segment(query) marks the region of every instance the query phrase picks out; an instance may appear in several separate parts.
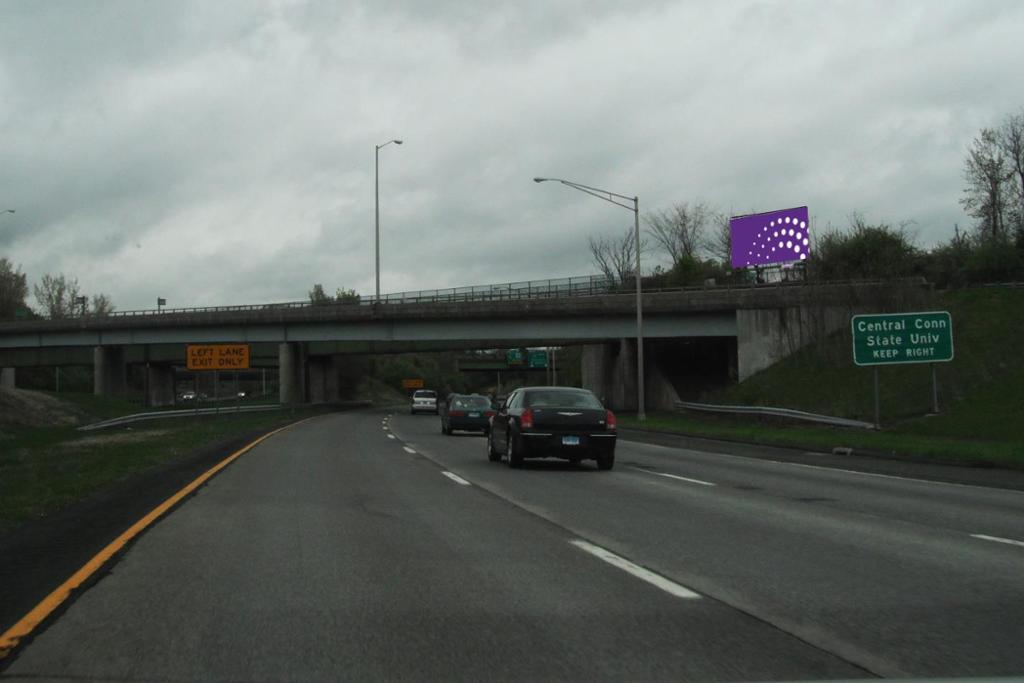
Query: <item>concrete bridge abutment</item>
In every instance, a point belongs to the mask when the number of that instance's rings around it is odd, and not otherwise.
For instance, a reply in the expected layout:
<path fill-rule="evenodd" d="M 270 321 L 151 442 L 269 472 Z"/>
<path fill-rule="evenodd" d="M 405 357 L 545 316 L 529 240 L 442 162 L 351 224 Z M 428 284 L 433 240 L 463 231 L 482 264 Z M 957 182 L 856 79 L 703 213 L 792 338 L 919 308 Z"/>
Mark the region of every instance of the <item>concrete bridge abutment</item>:
<path fill-rule="evenodd" d="M 4 368 L 0 369 L 0 388 L 12 389 L 16 388 L 16 368 L 10 367 L 12 368 Z"/>
<path fill-rule="evenodd" d="M 838 307 L 821 307 L 796 306 L 784 308 L 743 309 L 736 310 L 737 344 L 737 379 L 741 382 L 787 357 L 817 338 L 822 337 L 849 324 L 850 312 L 848 308 Z"/>

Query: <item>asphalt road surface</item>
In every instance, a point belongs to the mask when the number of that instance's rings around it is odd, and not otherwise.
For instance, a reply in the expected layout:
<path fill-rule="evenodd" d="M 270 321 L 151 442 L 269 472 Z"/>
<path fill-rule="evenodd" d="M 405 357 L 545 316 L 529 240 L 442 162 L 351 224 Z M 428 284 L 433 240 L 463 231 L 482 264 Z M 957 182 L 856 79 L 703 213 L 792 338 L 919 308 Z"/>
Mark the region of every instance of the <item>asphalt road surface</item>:
<path fill-rule="evenodd" d="M 108 572 L 21 650 L 3 675 L 14 680 L 222 681 L 415 679 L 442 680 L 776 680 L 917 676 L 1020 675 L 1024 668 L 1024 492 L 881 476 L 620 440 L 613 472 L 540 461 L 517 471 L 487 460 L 482 436 L 443 436 L 434 416 L 346 412 L 319 418 L 276 435 L 240 458 L 139 539 Z"/>

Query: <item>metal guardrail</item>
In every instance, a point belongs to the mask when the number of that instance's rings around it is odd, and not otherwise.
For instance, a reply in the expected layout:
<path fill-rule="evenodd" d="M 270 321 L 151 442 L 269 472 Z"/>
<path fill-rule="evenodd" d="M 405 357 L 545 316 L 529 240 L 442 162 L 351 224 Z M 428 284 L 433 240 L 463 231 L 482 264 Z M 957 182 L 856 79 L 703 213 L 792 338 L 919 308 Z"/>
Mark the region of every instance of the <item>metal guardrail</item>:
<path fill-rule="evenodd" d="M 761 415 L 780 417 L 820 423 L 838 426 L 871 429 L 876 428 L 873 423 L 782 408 L 755 406 L 716 405 L 680 401 L 676 401 L 675 405 L 680 408 L 708 412 Z"/>
<path fill-rule="evenodd" d="M 281 409 L 282 404 L 271 404 L 273 405 L 240 406 L 157 411 L 133 414 L 78 427 L 76 431 L 90 431 L 147 420 L 215 414 L 227 414 L 249 412 L 262 412 Z"/>

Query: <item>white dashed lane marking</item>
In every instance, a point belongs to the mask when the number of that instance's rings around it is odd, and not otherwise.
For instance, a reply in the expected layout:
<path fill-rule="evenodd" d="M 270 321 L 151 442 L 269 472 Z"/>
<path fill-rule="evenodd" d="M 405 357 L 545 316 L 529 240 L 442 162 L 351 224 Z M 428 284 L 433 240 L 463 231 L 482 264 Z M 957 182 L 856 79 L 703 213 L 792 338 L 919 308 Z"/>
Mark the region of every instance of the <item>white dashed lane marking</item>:
<path fill-rule="evenodd" d="M 664 577 L 627 560 L 605 549 L 582 540 L 577 539 L 569 541 L 571 544 L 611 565 L 623 570 L 632 575 L 676 597 L 687 599 L 698 599 L 702 597 L 697 593 Z"/>
<path fill-rule="evenodd" d="M 442 473 L 444 476 L 461 485 L 470 485 L 470 482 L 459 476 L 451 472 L 447 471 L 443 471 Z"/>
<path fill-rule="evenodd" d="M 635 466 L 630 466 L 634 469 L 651 475 L 674 479 L 700 485 L 713 487 L 717 484 L 701 480 L 665 473 L 658 472 Z"/>

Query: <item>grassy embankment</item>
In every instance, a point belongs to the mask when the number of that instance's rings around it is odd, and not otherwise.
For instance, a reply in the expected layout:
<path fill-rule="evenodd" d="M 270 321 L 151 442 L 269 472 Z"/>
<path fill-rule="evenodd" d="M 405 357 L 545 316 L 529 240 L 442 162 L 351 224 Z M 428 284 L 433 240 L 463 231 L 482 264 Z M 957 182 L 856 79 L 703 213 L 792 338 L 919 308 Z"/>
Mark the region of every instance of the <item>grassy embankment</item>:
<path fill-rule="evenodd" d="M 42 516 L 122 482 L 137 474 L 186 457 L 198 449 L 230 441 L 247 434 L 262 433 L 305 416 L 323 413 L 323 409 L 302 407 L 287 410 L 203 417 L 190 417 L 139 422 L 132 425 L 89 432 L 78 432 L 73 425 L 25 426 L 7 425 L 0 436 L 0 534 L 25 521 Z M 69 410 L 77 414 L 82 424 L 140 411 L 138 406 L 123 400 L 88 395 L 60 394 L 60 399 L 69 403 Z"/>
<path fill-rule="evenodd" d="M 940 415 L 927 416 L 931 406 L 931 376 L 928 364 L 880 367 L 882 431 L 831 428 L 766 420 L 716 417 L 693 413 L 650 414 L 644 427 L 697 435 L 817 449 L 845 446 L 860 449 L 1024 467 L 1024 289 L 981 288 L 948 292 L 936 295 L 935 310 L 950 310 L 954 325 L 954 361 L 938 365 Z M 874 410 L 872 369 L 853 366 L 849 329 L 808 347 L 742 383 L 703 398 L 705 402 L 783 407 L 873 422 Z M 622 416 L 622 426 L 639 426 L 634 416 Z"/>

